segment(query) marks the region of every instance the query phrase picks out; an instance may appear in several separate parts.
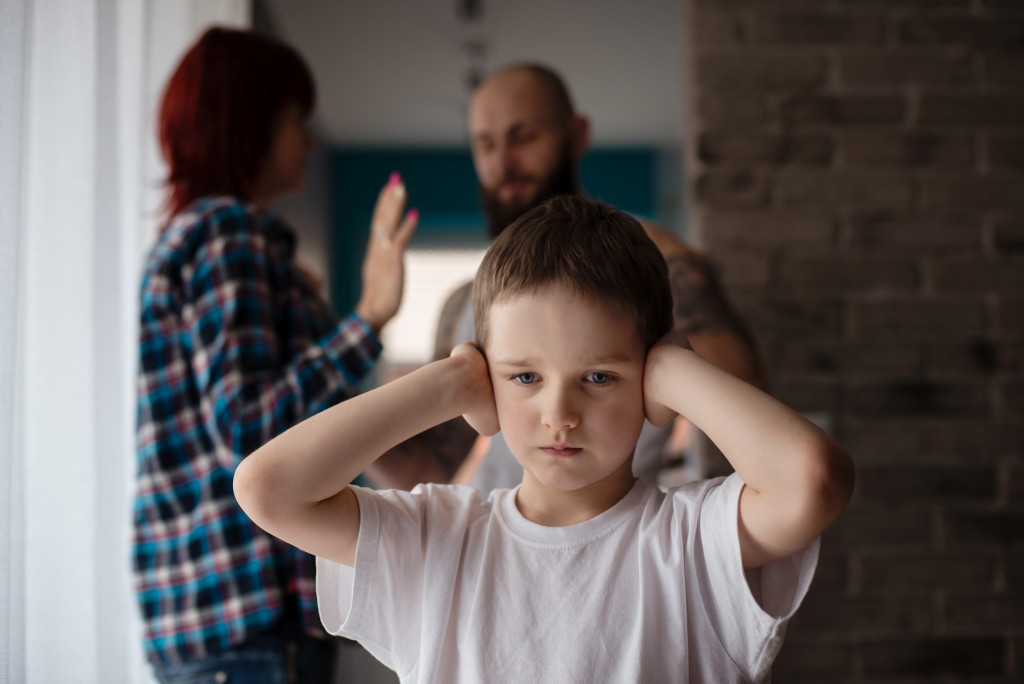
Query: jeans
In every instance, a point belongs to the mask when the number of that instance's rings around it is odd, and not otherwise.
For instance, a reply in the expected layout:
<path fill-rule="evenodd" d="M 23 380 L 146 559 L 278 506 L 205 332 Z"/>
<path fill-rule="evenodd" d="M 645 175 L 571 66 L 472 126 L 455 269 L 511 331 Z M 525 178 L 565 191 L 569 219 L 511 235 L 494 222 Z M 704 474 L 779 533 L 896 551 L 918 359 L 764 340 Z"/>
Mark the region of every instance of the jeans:
<path fill-rule="evenodd" d="M 176 665 L 154 665 L 154 671 L 159 682 L 165 684 L 329 684 L 332 680 L 336 639 L 324 640 L 304 635 L 267 634 L 253 637 L 229 652 L 218 654 L 202 660 Z"/>

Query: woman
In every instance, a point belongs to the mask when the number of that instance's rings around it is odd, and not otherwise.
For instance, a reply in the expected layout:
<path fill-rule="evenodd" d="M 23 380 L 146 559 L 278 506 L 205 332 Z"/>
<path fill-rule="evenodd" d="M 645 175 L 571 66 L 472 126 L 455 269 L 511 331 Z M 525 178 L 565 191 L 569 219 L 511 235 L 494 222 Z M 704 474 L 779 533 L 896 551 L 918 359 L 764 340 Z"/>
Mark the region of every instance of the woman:
<path fill-rule="evenodd" d="M 312 140 L 305 126 L 316 101 L 310 69 L 290 46 L 255 32 L 220 29 L 208 30 L 184 56 L 167 86 L 159 116 L 159 138 L 169 169 L 168 218 L 149 256 L 142 281 L 134 557 L 136 589 L 144 616 L 146 653 L 161 681 L 237 681 L 252 672 L 257 681 L 329 681 L 333 655 L 316 612 L 313 559 L 259 530 L 237 507 L 231 486 L 234 469 L 246 455 L 299 421 L 351 396 L 380 353 L 378 332 L 398 309 L 402 291 L 404 250 L 417 224 L 416 210 L 404 214 L 405 189 L 395 173 L 379 196 L 363 270 L 363 291 L 355 310 L 340 321 L 293 261 L 295 234 L 268 209 L 273 201 L 302 187 Z"/>

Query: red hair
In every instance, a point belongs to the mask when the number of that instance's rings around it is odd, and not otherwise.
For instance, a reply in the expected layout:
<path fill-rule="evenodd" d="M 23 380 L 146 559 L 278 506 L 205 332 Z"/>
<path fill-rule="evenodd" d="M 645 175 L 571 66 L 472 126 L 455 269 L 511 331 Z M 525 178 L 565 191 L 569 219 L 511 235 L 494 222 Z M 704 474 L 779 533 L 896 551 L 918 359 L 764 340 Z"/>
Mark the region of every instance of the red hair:
<path fill-rule="evenodd" d="M 315 87 L 310 69 L 297 51 L 279 40 L 251 31 L 213 28 L 205 32 L 184 56 L 167 84 L 159 114 L 159 139 L 163 156 L 170 169 L 166 205 L 170 217 L 201 197 L 213 194 L 226 194 L 249 199 L 256 180 L 268 158 L 276 123 L 286 105 L 296 103 L 309 115 L 315 106 Z"/>

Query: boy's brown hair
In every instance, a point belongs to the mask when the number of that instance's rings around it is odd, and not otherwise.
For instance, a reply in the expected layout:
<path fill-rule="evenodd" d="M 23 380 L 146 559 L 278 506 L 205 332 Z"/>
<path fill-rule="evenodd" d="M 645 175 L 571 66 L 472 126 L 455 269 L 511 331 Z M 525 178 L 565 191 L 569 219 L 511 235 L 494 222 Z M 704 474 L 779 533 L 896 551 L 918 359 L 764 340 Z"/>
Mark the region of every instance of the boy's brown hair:
<path fill-rule="evenodd" d="M 551 199 L 524 214 L 500 234 L 486 254 L 478 270 L 473 287 L 474 327 L 477 344 L 482 348 L 487 341 L 490 307 L 526 291 L 533 292 L 544 285 L 557 284 L 570 288 L 584 300 L 617 306 L 633 318 L 647 349 L 672 327 L 672 302 L 666 264 L 660 252 L 636 219 L 608 205 L 581 197 L 565 195 Z"/>

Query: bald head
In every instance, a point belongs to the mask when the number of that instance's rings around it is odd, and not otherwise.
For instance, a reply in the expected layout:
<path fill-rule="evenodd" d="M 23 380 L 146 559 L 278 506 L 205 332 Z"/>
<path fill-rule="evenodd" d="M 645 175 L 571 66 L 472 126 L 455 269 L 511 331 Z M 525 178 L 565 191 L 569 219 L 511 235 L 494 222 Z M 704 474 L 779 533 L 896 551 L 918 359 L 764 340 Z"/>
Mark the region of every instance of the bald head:
<path fill-rule="evenodd" d="M 491 220 L 491 231 L 495 233 L 530 208 L 552 195 L 576 192 L 576 165 L 589 145 L 589 125 L 586 119 L 576 115 L 567 88 L 558 74 L 544 66 L 533 64 L 518 64 L 500 70 L 483 81 L 473 93 L 468 110 L 469 133 L 475 169 L 483 191 L 485 206 Z"/>
<path fill-rule="evenodd" d="M 484 90 L 502 90 L 510 88 L 520 91 L 530 89 L 535 91 L 535 102 L 543 103 L 549 114 L 558 119 L 567 121 L 575 115 L 575 109 L 566 83 L 558 73 L 546 66 L 536 63 L 520 63 L 505 67 L 491 75 L 480 84 L 474 92 L 474 99 Z"/>

